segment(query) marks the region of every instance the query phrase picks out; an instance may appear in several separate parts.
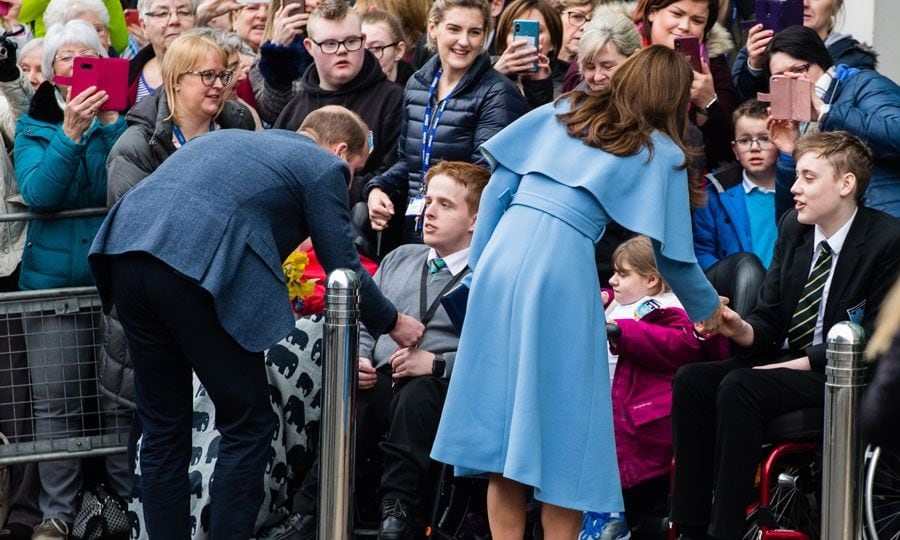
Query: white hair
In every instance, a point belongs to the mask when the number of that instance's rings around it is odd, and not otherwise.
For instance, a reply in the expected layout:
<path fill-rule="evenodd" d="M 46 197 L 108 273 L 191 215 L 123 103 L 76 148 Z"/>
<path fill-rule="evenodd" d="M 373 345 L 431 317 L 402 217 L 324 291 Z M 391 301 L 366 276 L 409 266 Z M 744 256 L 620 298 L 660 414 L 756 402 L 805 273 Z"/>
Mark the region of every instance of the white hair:
<path fill-rule="evenodd" d="M 600 6 L 594 10 L 592 18 L 584 27 L 579 47 L 578 60 L 582 71 L 586 63 L 592 62 L 597 53 L 604 47 L 610 44 L 614 45 L 625 57 L 629 57 L 641 48 L 641 38 L 633 21 L 629 18 L 625 14 L 605 6 Z"/>
<path fill-rule="evenodd" d="M 23 58 L 29 54 L 34 50 L 43 46 L 44 38 L 36 38 L 29 41 L 18 51 L 17 56 L 18 57 L 17 62 L 20 66 Z"/>
<path fill-rule="evenodd" d="M 59 49 L 67 45 L 79 45 L 97 52 L 99 56 L 104 57 L 108 56 L 101 43 L 98 35 L 93 26 L 83 20 L 75 19 L 63 24 L 55 24 L 47 30 L 42 55 L 42 73 L 46 81 L 52 81 L 54 76 L 53 64 Z"/>
<path fill-rule="evenodd" d="M 136 7 L 138 11 L 140 19 L 143 21 L 146 15 L 150 10 L 152 4 L 155 0 L 138 0 Z M 192 0 L 188 3 L 193 13 L 196 13 L 197 4 L 200 3 L 196 0 Z"/>
<path fill-rule="evenodd" d="M 102 0 L 51 0 L 44 12 L 43 17 L 45 27 L 48 28 L 56 24 L 64 24 L 74 19 L 80 14 L 86 12 L 93 12 L 103 24 L 108 27 L 110 20 L 110 16 L 108 11 Z"/>

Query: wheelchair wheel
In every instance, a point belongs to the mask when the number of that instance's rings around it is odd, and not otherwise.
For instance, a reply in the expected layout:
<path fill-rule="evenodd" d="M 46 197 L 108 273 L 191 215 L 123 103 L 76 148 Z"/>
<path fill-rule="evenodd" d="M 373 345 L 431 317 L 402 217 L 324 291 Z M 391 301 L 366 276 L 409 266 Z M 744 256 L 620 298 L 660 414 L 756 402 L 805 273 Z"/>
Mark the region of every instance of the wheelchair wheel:
<path fill-rule="evenodd" d="M 889 452 L 884 452 L 878 447 L 869 446 L 866 450 L 866 469 L 864 502 L 865 510 L 865 532 L 867 540 L 879 540 L 900 539 L 900 457 Z"/>
<path fill-rule="evenodd" d="M 747 512 L 747 527 L 743 536 L 743 540 L 755 540 L 760 537 L 761 528 L 789 530 L 803 533 L 810 539 L 819 538 L 820 522 L 820 514 L 818 502 L 819 484 L 819 468 L 813 456 L 805 455 L 785 456 L 776 464 L 771 475 L 772 479 L 769 492 L 770 498 L 768 507 L 763 508 L 756 504 Z"/>

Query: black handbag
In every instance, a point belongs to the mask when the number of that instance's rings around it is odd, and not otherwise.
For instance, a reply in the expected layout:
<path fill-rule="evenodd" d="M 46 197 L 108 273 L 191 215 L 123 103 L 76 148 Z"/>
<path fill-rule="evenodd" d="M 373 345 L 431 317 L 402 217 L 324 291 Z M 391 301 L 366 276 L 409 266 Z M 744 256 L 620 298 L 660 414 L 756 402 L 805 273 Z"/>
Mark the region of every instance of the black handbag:
<path fill-rule="evenodd" d="M 100 482 L 94 488 L 86 489 L 79 494 L 78 509 L 72 531 L 73 536 L 82 540 L 101 540 L 130 537 L 131 528 L 127 512 L 127 504 L 124 500 Z"/>

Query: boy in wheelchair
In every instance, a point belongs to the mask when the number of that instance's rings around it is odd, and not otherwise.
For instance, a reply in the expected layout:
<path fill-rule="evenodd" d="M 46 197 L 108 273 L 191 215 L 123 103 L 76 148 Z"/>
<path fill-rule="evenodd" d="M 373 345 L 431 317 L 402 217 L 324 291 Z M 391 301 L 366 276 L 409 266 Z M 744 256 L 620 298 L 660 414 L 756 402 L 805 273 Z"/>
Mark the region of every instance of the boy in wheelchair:
<path fill-rule="evenodd" d="M 900 267 L 900 221 L 886 214 L 866 208 L 860 202 L 871 175 L 872 153 L 861 140 L 845 132 L 812 133 L 799 140 L 793 153 L 797 166 L 797 179 L 791 189 L 796 207 L 781 218 L 774 256 L 753 311 L 744 319 L 728 308 L 724 311 L 722 332 L 737 346 L 737 355 L 725 361 L 684 366 L 676 375 L 673 390 L 673 420 L 675 471 L 671 515 L 683 538 L 739 539 L 743 530 L 767 422 L 787 412 L 823 406 L 825 353 L 824 337 L 833 324 L 846 319 L 860 324 L 870 333 L 886 293 L 897 278 Z"/>

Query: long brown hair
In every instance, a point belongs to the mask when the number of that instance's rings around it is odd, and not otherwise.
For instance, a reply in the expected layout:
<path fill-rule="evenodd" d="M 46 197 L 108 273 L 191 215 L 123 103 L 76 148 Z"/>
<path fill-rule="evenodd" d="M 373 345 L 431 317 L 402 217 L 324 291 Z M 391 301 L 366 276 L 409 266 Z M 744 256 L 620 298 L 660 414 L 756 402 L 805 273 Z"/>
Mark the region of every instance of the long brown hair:
<path fill-rule="evenodd" d="M 634 54 L 617 69 L 607 87 L 598 92 L 591 93 L 575 91 L 560 98 L 570 100 L 570 111 L 558 115 L 560 122 L 564 124 L 570 136 L 581 139 L 585 144 L 596 147 L 618 156 L 637 155 L 645 146 L 653 157 L 652 133 L 657 130 L 667 135 L 686 155 L 681 168 L 688 168 L 689 160 L 699 152 L 695 149 L 687 147 L 684 139 L 687 127 L 687 110 L 693 73 L 688 65 L 679 54 L 662 45 L 653 45 Z M 701 206 L 705 199 L 695 171 L 688 170 L 691 207 Z"/>

